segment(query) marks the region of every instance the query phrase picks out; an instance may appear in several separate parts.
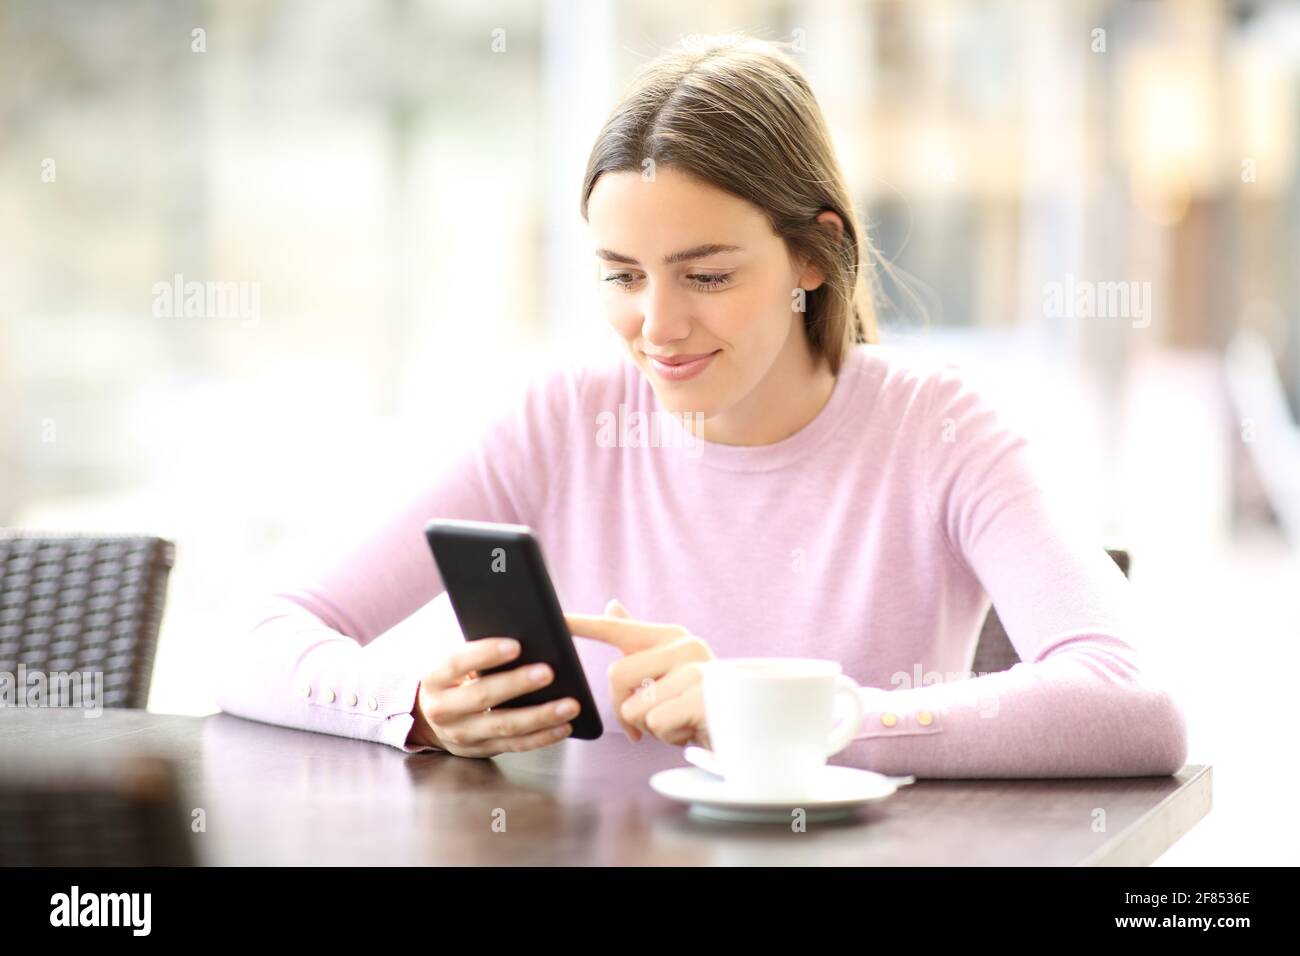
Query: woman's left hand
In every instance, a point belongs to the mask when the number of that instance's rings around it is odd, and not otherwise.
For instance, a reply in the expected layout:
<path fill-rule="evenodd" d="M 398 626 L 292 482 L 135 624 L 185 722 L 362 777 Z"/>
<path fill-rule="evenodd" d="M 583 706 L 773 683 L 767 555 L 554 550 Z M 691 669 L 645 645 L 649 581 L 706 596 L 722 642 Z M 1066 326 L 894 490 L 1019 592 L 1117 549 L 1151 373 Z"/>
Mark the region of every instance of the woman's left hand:
<path fill-rule="evenodd" d="M 623 650 L 625 656 L 609 668 L 610 701 L 630 740 L 638 741 L 645 732 L 667 743 L 680 746 L 692 743 L 710 746 L 704 712 L 700 670 L 695 664 L 715 658 L 707 643 L 681 626 L 636 620 L 615 600 L 610 601 L 603 616 L 564 614 L 572 635 L 602 641 Z"/>

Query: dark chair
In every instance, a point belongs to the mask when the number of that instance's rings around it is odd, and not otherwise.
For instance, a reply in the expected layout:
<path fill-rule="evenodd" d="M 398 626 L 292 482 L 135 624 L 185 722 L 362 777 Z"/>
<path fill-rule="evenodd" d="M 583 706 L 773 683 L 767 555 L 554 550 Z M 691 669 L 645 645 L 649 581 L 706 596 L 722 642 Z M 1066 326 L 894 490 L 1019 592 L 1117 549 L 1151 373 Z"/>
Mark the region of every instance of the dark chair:
<path fill-rule="evenodd" d="M 0 866 L 190 866 L 197 862 L 175 764 L 165 756 L 61 751 L 56 754 L 17 753 L 0 751 Z"/>
<path fill-rule="evenodd" d="M 995 609 L 990 608 L 981 631 L 973 664 L 971 670 L 977 675 L 1004 671 L 1019 663 L 1020 659 L 1009 639 Z M 1107 549 L 1107 552 L 1127 577 L 1129 573 L 1130 561 L 1128 552 L 1122 549 Z"/>
<path fill-rule="evenodd" d="M 103 674 L 101 706 L 144 709 L 147 701 L 169 574 L 174 562 L 174 543 L 157 537 L 122 535 L 42 534 L 0 529 L 0 671 L 16 675 L 20 664 L 28 671 L 45 671 L 47 683 L 54 684 L 53 674 Z"/>

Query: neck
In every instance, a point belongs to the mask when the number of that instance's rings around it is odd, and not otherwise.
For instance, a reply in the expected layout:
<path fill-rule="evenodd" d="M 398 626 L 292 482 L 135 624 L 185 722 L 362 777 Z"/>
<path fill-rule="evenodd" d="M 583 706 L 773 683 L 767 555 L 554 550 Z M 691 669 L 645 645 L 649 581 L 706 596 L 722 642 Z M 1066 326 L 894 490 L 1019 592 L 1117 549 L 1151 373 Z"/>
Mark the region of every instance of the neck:
<path fill-rule="evenodd" d="M 814 356 L 803 335 L 798 335 L 780 354 L 761 382 L 746 396 L 725 412 L 705 420 L 701 437 L 706 441 L 730 445 L 763 445 L 778 442 L 798 432 L 813 420 L 827 404 L 835 386 L 836 378 L 825 358 L 819 354 Z"/>

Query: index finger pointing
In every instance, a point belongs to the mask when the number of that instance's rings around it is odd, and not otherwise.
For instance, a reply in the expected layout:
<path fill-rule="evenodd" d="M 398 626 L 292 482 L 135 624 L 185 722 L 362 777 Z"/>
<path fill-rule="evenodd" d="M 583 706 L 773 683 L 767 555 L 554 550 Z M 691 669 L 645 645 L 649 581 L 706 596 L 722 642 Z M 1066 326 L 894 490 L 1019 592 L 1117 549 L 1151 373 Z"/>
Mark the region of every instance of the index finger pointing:
<path fill-rule="evenodd" d="M 611 616 L 574 614 L 565 613 L 565 618 L 572 635 L 601 641 L 617 647 L 627 653 L 634 653 L 680 637 L 687 632 L 679 625 L 661 624 Z"/>

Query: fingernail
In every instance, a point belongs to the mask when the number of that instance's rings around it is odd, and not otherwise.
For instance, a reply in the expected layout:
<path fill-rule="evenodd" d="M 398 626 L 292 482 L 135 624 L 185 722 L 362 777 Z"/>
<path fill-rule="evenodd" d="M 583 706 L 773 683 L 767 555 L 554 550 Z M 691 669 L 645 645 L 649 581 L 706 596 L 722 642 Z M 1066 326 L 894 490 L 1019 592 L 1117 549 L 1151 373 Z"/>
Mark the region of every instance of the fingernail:
<path fill-rule="evenodd" d="M 577 709 L 576 705 L 570 701 L 566 701 L 556 706 L 555 710 L 556 716 L 567 717 L 575 713 Z"/>
<path fill-rule="evenodd" d="M 511 655 L 518 651 L 519 647 L 519 643 L 511 638 L 499 641 L 498 646 L 499 652 L 504 655 Z"/>
<path fill-rule="evenodd" d="M 529 670 L 528 675 L 531 680 L 536 681 L 543 681 L 547 676 L 549 668 L 545 665 L 537 665 Z"/>

